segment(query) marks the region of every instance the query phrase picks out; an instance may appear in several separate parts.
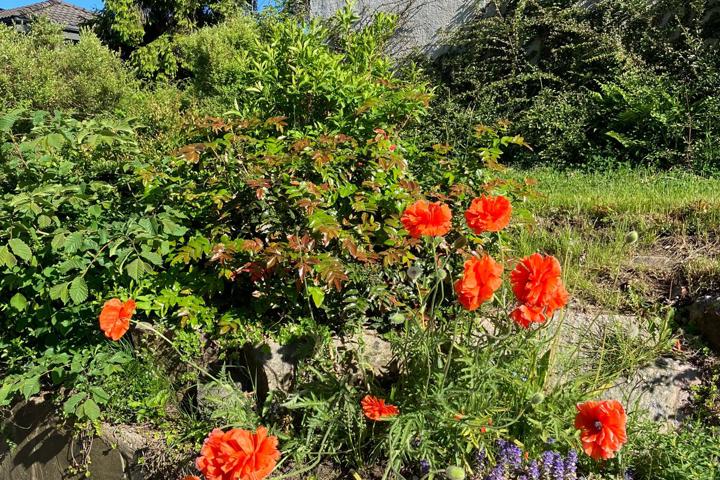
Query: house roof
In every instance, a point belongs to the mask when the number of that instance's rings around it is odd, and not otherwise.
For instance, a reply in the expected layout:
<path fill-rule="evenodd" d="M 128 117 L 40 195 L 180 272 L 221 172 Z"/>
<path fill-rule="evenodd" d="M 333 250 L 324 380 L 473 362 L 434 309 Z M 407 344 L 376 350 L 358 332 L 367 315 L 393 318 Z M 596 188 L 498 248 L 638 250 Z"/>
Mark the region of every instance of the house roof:
<path fill-rule="evenodd" d="M 35 17 L 44 16 L 63 27 L 65 31 L 74 32 L 79 32 L 80 25 L 94 16 L 93 12 L 65 2 L 61 0 L 47 0 L 21 7 L 4 10 L 0 10 L 0 22 L 7 23 L 12 20 L 19 20 L 30 21 Z"/>

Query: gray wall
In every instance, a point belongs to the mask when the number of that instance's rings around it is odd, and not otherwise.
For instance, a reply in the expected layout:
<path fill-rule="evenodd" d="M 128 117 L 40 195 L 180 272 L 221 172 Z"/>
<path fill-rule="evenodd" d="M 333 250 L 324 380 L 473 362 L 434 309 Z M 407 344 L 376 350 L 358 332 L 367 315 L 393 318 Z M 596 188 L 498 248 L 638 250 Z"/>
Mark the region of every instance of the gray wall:
<path fill-rule="evenodd" d="M 362 19 L 366 20 L 372 17 L 374 13 L 381 11 L 399 14 L 400 19 L 398 32 L 390 47 L 392 53 L 399 56 L 409 53 L 415 49 L 419 49 L 426 53 L 433 54 L 437 53 L 442 49 L 443 41 L 443 32 L 463 23 L 471 12 L 476 0 L 356 0 L 355 9 Z M 339 9 L 345 6 L 346 0 L 310 0 L 310 14 L 317 16 L 330 16 Z"/>

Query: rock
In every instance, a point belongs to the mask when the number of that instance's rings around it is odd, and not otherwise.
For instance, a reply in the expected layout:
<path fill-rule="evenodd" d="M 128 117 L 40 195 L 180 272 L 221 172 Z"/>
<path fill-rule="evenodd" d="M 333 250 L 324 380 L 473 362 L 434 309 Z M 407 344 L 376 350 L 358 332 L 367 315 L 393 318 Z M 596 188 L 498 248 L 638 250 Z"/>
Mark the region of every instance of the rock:
<path fill-rule="evenodd" d="M 123 425 L 114 425 L 103 423 L 101 429 L 100 437 L 108 444 L 117 449 L 120 453 L 125 463 L 125 471 L 126 475 L 129 480 L 145 480 L 145 477 L 142 466 L 144 456 L 149 447 L 149 442 L 147 434 L 138 427 Z"/>
<path fill-rule="evenodd" d="M 640 417 L 653 421 L 666 423 L 668 429 L 678 427 L 684 416 L 684 410 L 690 398 L 690 386 L 700 383 L 700 371 L 690 363 L 672 358 L 659 358 L 654 363 L 639 370 L 630 378 L 622 379 L 613 387 L 604 392 L 604 398 L 613 398 L 621 401 L 629 414 L 638 413 Z"/>
<path fill-rule="evenodd" d="M 266 343 L 258 345 L 246 344 L 242 350 L 240 361 L 248 378 L 244 379 L 249 383 L 250 390 L 255 390 L 261 405 L 270 391 L 277 391 L 288 393 L 294 384 L 296 362 L 304 357 L 301 342 L 294 342 L 287 345 L 281 345 L 269 339 Z"/>
<path fill-rule="evenodd" d="M 81 476 L 68 476 L 68 468 L 76 464 L 81 464 L 86 457 L 89 461 L 89 471 L 92 478 L 107 480 L 127 480 L 131 478 L 126 473 L 126 463 L 120 452 L 101 439 L 95 439 L 90 443 L 82 444 L 73 438 L 71 432 L 64 428 L 54 415 L 53 406 L 49 395 L 43 395 L 17 405 L 12 409 L 9 418 L 3 420 L 3 430 L 7 439 L 17 445 L 10 450 L 4 442 L 0 448 L 0 480 L 62 480 Z"/>
<path fill-rule="evenodd" d="M 376 331 L 369 329 L 364 329 L 357 334 L 346 337 L 333 337 L 332 343 L 340 357 L 355 363 L 359 369 L 372 372 L 375 376 L 382 376 L 394 373 L 397 369 L 397 367 L 392 350 L 391 344 L 380 336 Z"/>
<path fill-rule="evenodd" d="M 710 345 L 717 351 L 720 351 L 720 297 L 708 295 L 704 295 L 689 305 L 684 309 L 685 317 L 690 325 L 696 328 Z"/>

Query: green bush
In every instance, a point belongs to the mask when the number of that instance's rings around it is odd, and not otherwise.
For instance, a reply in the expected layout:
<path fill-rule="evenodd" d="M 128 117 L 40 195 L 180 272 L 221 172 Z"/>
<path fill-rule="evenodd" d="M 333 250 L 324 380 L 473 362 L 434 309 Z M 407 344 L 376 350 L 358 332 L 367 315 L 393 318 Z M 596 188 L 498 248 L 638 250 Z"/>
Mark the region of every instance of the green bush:
<path fill-rule="evenodd" d="M 20 33 L 10 27 L 0 26 L 0 58 L 2 62 L 0 69 L 0 109 L 5 110 L 17 107 L 50 111 L 59 109 L 73 111 L 82 116 L 102 112 L 112 111 L 124 97 L 134 90 L 135 81 L 122 64 L 118 56 L 103 46 L 95 36 L 87 32 L 83 33 L 78 43 L 65 43 L 59 27 L 39 18 L 32 25 L 32 29 L 28 34 Z"/>
<path fill-rule="evenodd" d="M 619 2 L 606 1 L 583 7 L 571 2 L 518 1 L 508 0 L 490 4 L 477 11 L 477 16 L 453 35 L 453 47 L 432 64 L 433 77 L 439 80 L 446 91 L 434 123 L 437 128 L 424 134 L 454 144 L 464 129 L 445 128 L 446 123 L 491 123 L 499 119 L 509 119 L 533 147 L 536 155 L 525 152 L 514 159 L 519 162 L 567 166 L 580 165 L 603 167 L 609 163 L 666 167 L 685 166 L 700 171 L 717 170 L 717 125 L 709 121 L 718 102 L 717 91 L 720 84 L 720 68 L 713 2 L 701 0 L 689 3 L 670 0 L 652 3 L 630 0 Z"/>

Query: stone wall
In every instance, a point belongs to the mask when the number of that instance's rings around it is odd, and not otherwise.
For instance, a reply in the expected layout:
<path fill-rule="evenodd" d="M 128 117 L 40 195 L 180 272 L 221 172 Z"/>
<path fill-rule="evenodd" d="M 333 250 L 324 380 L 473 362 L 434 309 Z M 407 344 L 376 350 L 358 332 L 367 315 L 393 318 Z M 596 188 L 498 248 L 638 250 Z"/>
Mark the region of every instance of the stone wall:
<path fill-rule="evenodd" d="M 432 55 L 442 50 L 443 42 L 443 32 L 461 25 L 470 15 L 477 0 L 356 0 L 355 9 L 362 19 L 372 18 L 373 14 L 381 11 L 399 14 L 400 22 L 398 32 L 390 46 L 392 54 L 399 56 L 409 53 L 416 49 Z M 346 5 L 346 0 L 310 0 L 310 15 L 325 17 L 330 16 Z"/>

